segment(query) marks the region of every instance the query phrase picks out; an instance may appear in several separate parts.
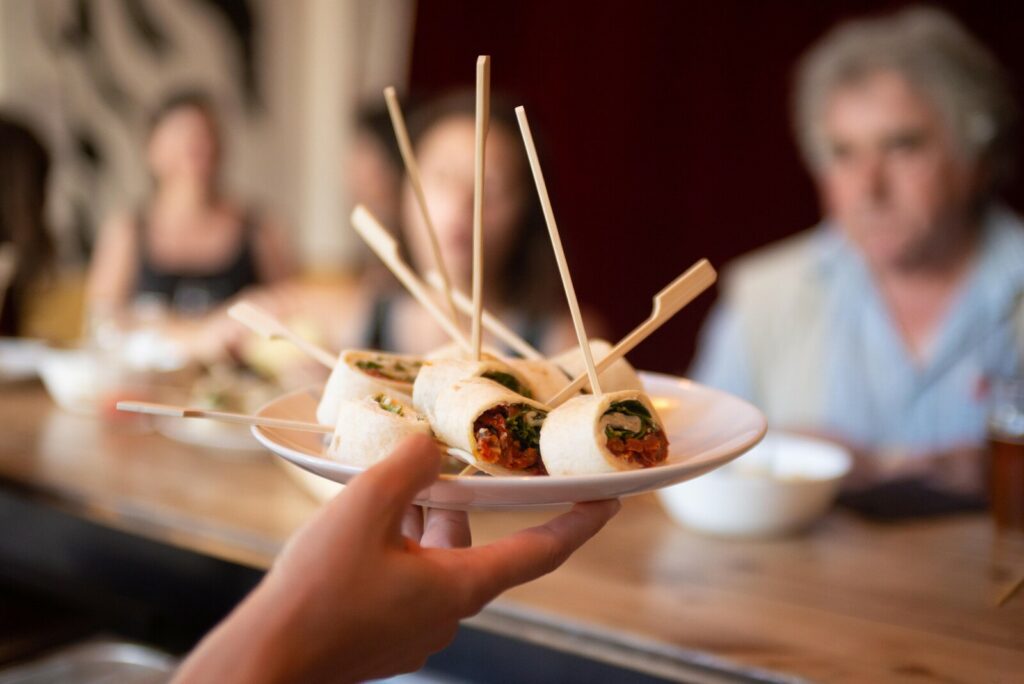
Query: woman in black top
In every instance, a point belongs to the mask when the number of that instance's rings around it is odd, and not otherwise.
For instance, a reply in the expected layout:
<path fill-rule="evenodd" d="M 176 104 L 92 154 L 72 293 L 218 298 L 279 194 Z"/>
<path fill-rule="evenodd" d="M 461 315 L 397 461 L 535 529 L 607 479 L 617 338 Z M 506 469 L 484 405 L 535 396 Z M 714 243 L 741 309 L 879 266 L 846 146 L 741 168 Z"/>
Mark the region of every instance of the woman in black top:
<path fill-rule="evenodd" d="M 88 301 L 92 314 L 113 315 L 127 311 L 136 301 L 159 302 L 167 311 L 179 317 L 196 317 L 251 285 L 275 282 L 292 274 L 295 267 L 289 246 L 278 228 L 224 194 L 220 184 L 221 140 L 213 107 L 206 97 L 197 93 L 182 93 L 167 100 L 153 115 L 147 145 L 147 162 L 154 181 L 153 193 L 141 210 L 114 217 L 102 230 L 89 278 Z"/>

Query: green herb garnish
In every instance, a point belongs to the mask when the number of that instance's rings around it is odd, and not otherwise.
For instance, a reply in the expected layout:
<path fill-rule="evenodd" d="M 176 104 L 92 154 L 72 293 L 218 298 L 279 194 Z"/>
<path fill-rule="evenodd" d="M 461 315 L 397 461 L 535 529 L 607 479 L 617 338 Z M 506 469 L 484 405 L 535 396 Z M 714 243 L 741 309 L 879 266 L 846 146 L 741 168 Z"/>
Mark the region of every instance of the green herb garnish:
<path fill-rule="evenodd" d="M 377 404 L 384 410 L 400 416 L 400 417 L 404 415 L 403 407 L 386 395 L 382 394 L 378 394 L 374 398 Z"/>
<path fill-rule="evenodd" d="M 514 437 L 519 444 L 521 448 L 537 447 L 539 443 L 539 436 L 541 427 L 546 417 L 546 413 L 529 407 L 521 407 L 517 413 L 508 417 L 506 423 L 510 435 Z"/>
<path fill-rule="evenodd" d="M 514 376 L 508 373 L 500 371 L 488 371 L 482 375 L 482 377 L 493 381 L 524 397 L 531 399 L 533 398 L 532 392 L 526 387 Z"/>
<path fill-rule="evenodd" d="M 605 429 L 607 439 L 618 439 L 641 438 L 658 429 L 648 409 L 636 399 L 613 403 L 603 415 L 607 416 L 618 414 L 635 417 L 640 420 L 640 427 L 639 431 L 633 431 L 621 426 L 607 425 Z"/>

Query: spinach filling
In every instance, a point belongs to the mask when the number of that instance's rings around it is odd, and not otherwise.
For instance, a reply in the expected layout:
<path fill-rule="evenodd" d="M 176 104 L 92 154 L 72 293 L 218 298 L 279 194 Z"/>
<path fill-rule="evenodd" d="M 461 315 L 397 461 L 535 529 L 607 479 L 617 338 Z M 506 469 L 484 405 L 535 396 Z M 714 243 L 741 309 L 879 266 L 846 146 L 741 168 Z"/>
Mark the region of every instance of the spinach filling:
<path fill-rule="evenodd" d="M 374 397 L 374 401 L 384 410 L 400 416 L 400 417 L 404 415 L 403 407 L 385 394 L 379 394 Z"/>
<path fill-rule="evenodd" d="M 546 417 L 545 413 L 523 405 L 520 411 L 509 416 L 506 422 L 509 434 L 518 442 L 521 448 L 538 448 L 540 431 Z"/>
<path fill-rule="evenodd" d="M 659 429 L 647 408 L 636 399 L 613 403 L 603 415 L 610 416 L 617 414 L 639 419 L 639 430 L 632 430 L 624 426 L 606 425 L 605 434 L 608 439 L 640 439 Z"/>
<path fill-rule="evenodd" d="M 491 380 L 524 397 L 531 399 L 533 398 L 532 392 L 513 375 L 502 371 L 487 371 L 481 377 Z"/>
<path fill-rule="evenodd" d="M 420 361 L 403 361 L 397 358 L 390 360 L 382 356 L 372 360 L 366 359 L 356 361 L 355 366 L 370 376 L 406 383 L 414 382 L 422 365 Z"/>

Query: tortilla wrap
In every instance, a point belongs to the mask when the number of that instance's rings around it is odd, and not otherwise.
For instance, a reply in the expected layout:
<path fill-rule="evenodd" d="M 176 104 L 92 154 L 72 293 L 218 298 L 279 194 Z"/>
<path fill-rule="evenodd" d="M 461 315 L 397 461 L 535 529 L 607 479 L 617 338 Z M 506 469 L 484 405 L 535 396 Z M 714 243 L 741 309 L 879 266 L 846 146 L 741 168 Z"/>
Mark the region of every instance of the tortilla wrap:
<path fill-rule="evenodd" d="M 341 401 L 337 417 L 338 421 L 326 453 L 329 458 L 351 466 L 368 467 L 387 457 L 405 438 L 415 434 L 432 434 L 429 422 L 414 410 L 409 402 L 394 395 L 380 394 Z M 382 402 L 393 410 L 382 407 Z"/>
<path fill-rule="evenodd" d="M 421 357 L 392 354 L 371 350 L 350 349 L 341 352 L 324 389 L 316 414 L 319 423 L 327 425 L 335 425 L 341 402 L 347 399 L 358 399 L 378 394 L 396 395 L 407 400 L 411 395 L 413 383 L 378 377 L 369 374 L 356 364 L 381 360 L 402 364 L 406 367 L 418 366 L 422 361 Z"/>
<path fill-rule="evenodd" d="M 599 395 L 582 395 L 571 398 L 550 412 L 541 430 L 540 445 L 543 460 L 549 475 L 573 475 L 606 473 L 637 469 L 641 467 L 615 455 L 606 447 L 605 420 L 604 415 L 613 404 L 625 401 L 638 401 L 646 408 L 657 428 L 664 432 L 663 424 L 647 394 L 632 389 Z"/>

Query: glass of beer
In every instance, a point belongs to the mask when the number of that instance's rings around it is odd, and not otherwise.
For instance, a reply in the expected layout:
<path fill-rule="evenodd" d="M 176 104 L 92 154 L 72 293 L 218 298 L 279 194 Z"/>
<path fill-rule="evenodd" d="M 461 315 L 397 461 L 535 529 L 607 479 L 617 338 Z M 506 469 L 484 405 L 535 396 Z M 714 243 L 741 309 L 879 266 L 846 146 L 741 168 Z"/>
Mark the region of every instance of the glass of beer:
<path fill-rule="evenodd" d="M 991 386 L 991 401 L 988 419 L 989 460 L 988 479 L 991 513 L 998 528 L 1024 530 L 1024 377 L 994 379 Z"/>

